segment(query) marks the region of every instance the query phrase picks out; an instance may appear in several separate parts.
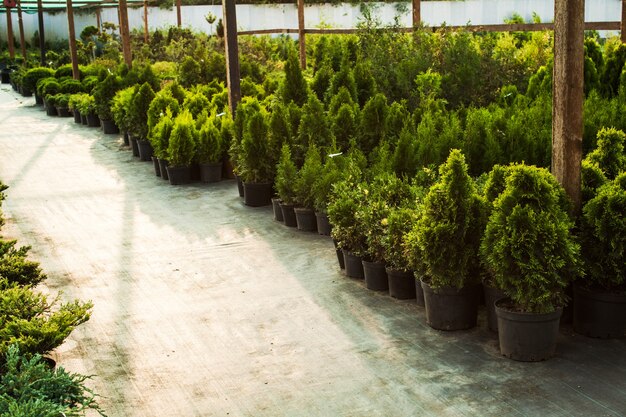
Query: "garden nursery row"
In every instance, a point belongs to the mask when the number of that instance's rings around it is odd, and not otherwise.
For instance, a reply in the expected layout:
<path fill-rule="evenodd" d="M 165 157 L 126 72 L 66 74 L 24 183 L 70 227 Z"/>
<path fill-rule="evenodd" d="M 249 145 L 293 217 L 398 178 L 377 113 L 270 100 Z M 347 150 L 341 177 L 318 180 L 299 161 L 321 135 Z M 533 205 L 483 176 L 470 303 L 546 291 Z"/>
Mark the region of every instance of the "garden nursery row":
<path fill-rule="evenodd" d="M 568 303 L 572 306 L 574 331 L 592 337 L 623 337 L 626 332 L 625 248 L 626 244 L 626 135 L 626 46 L 617 39 L 602 39 L 590 31 L 585 38 L 585 91 L 582 178 L 583 208 L 577 211 L 550 171 L 553 37 L 551 32 L 474 34 L 448 29 L 402 33 L 364 29 L 355 35 L 309 37 L 306 70 L 301 70 L 294 42 L 286 37 L 240 37 L 242 99 L 233 115 L 229 110 L 222 39 L 173 28 L 165 34 L 153 32 L 147 45 L 135 40 L 133 68 L 121 63 L 111 34 L 84 35 L 79 80 L 73 78 L 66 51 L 52 52 L 50 67 L 21 67 L 10 74 L 13 87 L 24 95 L 33 94 L 51 116 L 74 116 L 75 122 L 102 127 L 105 133 L 123 133 L 134 154 L 144 161 L 153 161 L 155 174 L 175 185 L 196 181 L 214 182 L 235 174 L 246 206 L 273 205 L 275 219 L 289 226 L 331 236 L 336 245 L 339 264 L 351 278 L 364 278 L 367 288 L 425 304 L 427 324 L 436 329 L 455 330 L 476 327 L 478 303 L 484 290 L 490 328 L 499 332 L 500 349 L 504 356 L 523 361 L 545 360 L 554 354 L 562 310 Z"/>

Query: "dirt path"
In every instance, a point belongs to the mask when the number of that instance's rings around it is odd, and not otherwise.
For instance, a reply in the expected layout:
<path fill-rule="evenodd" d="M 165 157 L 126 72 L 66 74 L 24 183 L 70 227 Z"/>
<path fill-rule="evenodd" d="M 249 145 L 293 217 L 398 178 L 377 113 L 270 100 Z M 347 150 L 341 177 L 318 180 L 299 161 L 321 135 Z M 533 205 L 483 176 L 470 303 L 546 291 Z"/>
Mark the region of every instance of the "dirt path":
<path fill-rule="evenodd" d="M 0 179 L 11 187 L 4 208 L 7 223 L 2 234 L 34 246 L 33 257 L 39 259 L 50 276 L 45 285 L 50 291 L 63 290 L 63 298 L 91 299 L 95 305 L 91 320 L 73 333 L 68 341 L 54 353 L 61 365 L 73 371 L 96 375 L 92 384 L 109 416 L 315 416 L 520 415 L 565 416 L 626 414 L 626 343 L 622 341 L 594 341 L 562 331 L 558 358 L 539 364 L 520 364 L 499 357 L 496 338 L 482 326 L 469 332 L 441 333 L 426 327 L 422 308 L 375 293 L 339 273 L 329 238 L 294 231 L 272 221 L 270 208 L 251 209 L 242 205 L 233 180 L 214 185 L 171 186 L 154 175 L 151 164 L 136 161 L 117 135 L 103 135 L 99 130 L 73 124 L 73 119 L 48 118 L 32 98 L 23 99 L 3 84 L 0 93 Z"/>

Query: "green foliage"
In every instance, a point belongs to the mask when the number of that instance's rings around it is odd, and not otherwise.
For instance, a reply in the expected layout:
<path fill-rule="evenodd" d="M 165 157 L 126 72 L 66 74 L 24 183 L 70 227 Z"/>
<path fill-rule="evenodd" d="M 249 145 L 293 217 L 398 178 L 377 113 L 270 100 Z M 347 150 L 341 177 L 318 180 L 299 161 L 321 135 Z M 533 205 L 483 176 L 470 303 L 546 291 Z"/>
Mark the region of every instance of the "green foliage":
<path fill-rule="evenodd" d="M 291 129 L 290 129 L 287 111 L 285 107 L 282 103 L 278 102 L 273 107 L 269 123 L 269 137 L 271 152 L 276 154 L 280 153 L 283 145 L 291 143 Z"/>
<path fill-rule="evenodd" d="M 580 274 L 580 267 L 578 259 L 579 247 L 573 240 L 570 234 L 573 223 L 569 218 L 561 200 L 563 192 L 549 172 L 544 169 L 519 164 L 510 167 L 503 192 L 494 200 L 493 210 L 489 219 L 481 247 L 481 258 L 497 284 L 523 311 L 537 313 L 547 313 L 564 304 L 566 300 L 564 291 L 569 282 Z"/>
<path fill-rule="evenodd" d="M 288 144 L 283 144 L 281 150 L 280 158 L 277 167 L 276 179 L 275 186 L 279 197 L 285 205 L 294 205 L 296 201 L 296 182 L 298 178 L 298 171 L 291 157 L 291 152 Z"/>
<path fill-rule="evenodd" d="M 135 93 L 135 87 L 131 86 L 116 92 L 112 100 L 111 111 L 113 119 L 118 127 L 123 131 L 128 132 L 131 127 L 131 110 L 132 100 Z"/>
<path fill-rule="evenodd" d="M 331 132 L 335 140 L 335 145 L 339 151 L 346 152 L 349 148 L 356 140 L 358 132 L 358 119 L 353 106 L 349 104 L 343 104 L 331 119 Z"/>
<path fill-rule="evenodd" d="M 11 285 L 15 284 L 22 285 L 36 285 L 47 278 L 42 271 L 37 262 L 31 261 L 26 259 L 30 246 L 16 247 L 16 240 L 4 241 L 0 240 L 0 285 Z"/>
<path fill-rule="evenodd" d="M 191 56 L 186 56 L 183 61 L 179 64 L 178 69 L 178 80 L 181 85 L 186 88 L 189 88 L 198 84 L 202 82 L 202 77 L 200 64 Z"/>
<path fill-rule="evenodd" d="M 154 89 L 146 82 L 138 88 L 137 87 L 130 103 L 128 116 L 129 118 L 129 132 L 141 140 L 147 139 L 148 133 L 148 112 L 151 103 L 155 97 Z"/>
<path fill-rule="evenodd" d="M 183 110 L 174 120 L 169 140 L 167 151 L 167 159 L 170 166 L 179 167 L 186 167 L 190 166 L 193 160 L 195 153 L 197 137 L 197 133 L 194 121 L 191 113 L 187 110 Z"/>
<path fill-rule="evenodd" d="M 623 172 L 612 181 L 602 186 L 598 189 L 597 195 L 586 203 L 583 210 L 583 250 L 585 269 L 588 273 L 590 283 L 611 290 L 617 289 L 624 290 L 626 282 L 626 219 L 624 215 L 626 211 L 626 173 Z"/>
<path fill-rule="evenodd" d="M 292 149 L 294 160 L 297 166 L 301 166 L 304 161 L 304 155 L 311 144 L 314 144 L 324 151 L 328 149 L 332 146 L 332 139 L 331 132 L 326 114 L 322 102 L 313 94 L 311 94 L 302 109 L 302 114 L 299 125 L 298 134 L 298 140 Z"/>
<path fill-rule="evenodd" d="M 183 108 L 188 110 L 194 118 L 198 117 L 203 111 L 210 111 L 210 101 L 205 95 L 198 91 L 194 93 L 188 93 L 188 94 L 183 103 Z"/>
<path fill-rule="evenodd" d="M 470 108 L 467 113 L 465 133 L 464 137 L 463 152 L 467 157 L 469 167 L 469 171 L 472 176 L 477 176 L 484 172 L 488 172 L 500 159 L 501 151 L 497 140 L 495 136 L 493 113 L 485 108 Z"/>
<path fill-rule="evenodd" d="M 180 106 L 178 101 L 173 94 L 174 87 L 169 87 L 163 89 L 156 94 L 149 107 L 147 115 L 148 137 L 151 141 L 152 133 L 156 125 L 167 112 L 169 110 L 171 117 L 175 117 L 180 112 Z M 174 84 L 169 85 L 173 86 Z"/>
<path fill-rule="evenodd" d="M 603 93 L 606 97 L 612 97 L 618 94 L 619 89 L 620 77 L 626 61 L 626 46 L 620 43 L 616 48 L 608 50 L 606 56 L 604 71 L 601 78 L 601 82 Z"/>
<path fill-rule="evenodd" d="M 357 146 L 367 155 L 385 139 L 385 122 L 388 110 L 387 100 L 385 96 L 379 93 L 367 101 L 361 113 L 359 135 Z"/>
<path fill-rule="evenodd" d="M 329 65 L 323 65 L 315 74 L 311 83 L 311 89 L 316 95 L 319 100 L 324 100 L 325 94 L 330 86 L 331 78 L 333 77 L 334 73 L 332 69 Z"/>
<path fill-rule="evenodd" d="M 297 55 L 294 50 L 290 50 L 287 60 L 284 67 L 285 71 L 285 79 L 281 89 L 281 93 L 283 101 L 286 104 L 293 102 L 299 106 L 304 105 L 307 100 L 308 92 L 307 84 L 302 73 Z"/>
<path fill-rule="evenodd" d="M 404 103 L 394 102 L 389 106 L 385 121 L 385 136 L 388 141 L 393 144 L 398 140 L 403 129 L 408 121 L 410 121 L 410 115 Z"/>
<path fill-rule="evenodd" d="M 82 92 L 82 85 L 80 81 L 72 79 L 67 79 L 60 82 L 60 92 L 68 94 L 73 94 L 77 93 Z"/>
<path fill-rule="evenodd" d="M 624 148 L 626 144 L 626 135 L 622 131 L 611 128 L 604 128 L 598 132 L 597 141 L 597 148 L 586 156 L 585 160 L 597 164 L 607 178 L 611 180 L 615 178 L 622 172 L 626 171 L 626 153 Z"/>
<path fill-rule="evenodd" d="M 111 107 L 113 98 L 117 92 L 122 88 L 122 80 L 119 76 L 112 74 L 108 74 L 104 80 L 97 84 L 93 90 L 93 94 L 95 101 L 96 112 L 101 119 L 106 120 L 111 120 L 113 116 L 112 117 Z"/>
<path fill-rule="evenodd" d="M 159 118 L 154 127 L 150 132 L 148 139 L 152 145 L 155 156 L 161 159 L 167 159 L 168 155 L 169 140 L 174 126 L 174 119 L 171 110 L 168 108 Z"/>
<path fill-rule="evenodd" d="M 36 91 L 39 96 L 45 98 L 49 95 L 54 95 L 60 92 L 61 86 L 57 79 L 53 77 L 46 77 L 48 78 L 43 78 L 38 81 L 36 87 Z"/>
<path fill-rule="evenodd" d="M 358 94 L 356 82 L 352 71 L 348 65 L 343 65 L 340 70 L 334 74 L 330 81 L 330 87 L 326 90 L 325 101 L 328 103 L 338 93 L 341 88 L 344 88 L 348 91 L 353 102 L 358 103 Z"/>
<path fill-rule="evenodd" d="M 339 181 L 342 177 L 342 172 L 340 168 L 340 164 L 343 159 L 337 155 L 333 157 L 327 157 L 323 165 L 311 190 L 314 200 L 313 204 L 316 211 L 326 213 L 328 204 L 333 185 Z"/>
<path fill-rule="evenodd" d="M 104 416 L 96 400 L 97 396 L 84 384 L 90 377 L 68 372 L 62 368 L 52 369 L 43 361 L 41 355 L 35 355 L 30 358 L 21 355 L 18 346 L 10 346 L 3 361 L 5 364 L 0 379 L 0 416 L 23 417 L 57 417 L 62 415 L 68 417 L 84 416 L 87 410 L 93 410 Z"/>
<path fill-rule="evenodd" d="M 313 191 L 315 184 L 319 177 L 322 167 L 322 162 L 319 148 L 315 144 L 311 143 L 306 153 L 303 166 L 298 173 L 295 184 L 295 199 L 297 204 L 302 207 L 312 209 L 314 208 L 315 196 Z"/>
<path fill-rule="evenodd" d="M 77 94 L 70 96 L 70 100 L 74 96 L 74 108 L 78 110 L 81 115 L 87 115 L 95 113 L 95 100 L 93 96 L 89 94 Z"/>
<path fill-rule="evenodd" d="M 600 168 L 597 163 L 592 162 L 587 159 L 583 159 L 581 167 L 581 178 L 582 198 L 583 204 L 596 196 L 597 191 L 600 187 L 608 182 L 606 177 Z"/>
<path fill-rule="evenodd" d="M 406 250 L 405 240 L 410 234 L 419 219 L 419 211 L 414 207 L 410 207 L 415 203 L 402 206 L 395 207 L 390 210 L 387 217 L 386 232 L 383 238 L 384 252 L 384 256 L 387 266 L 393 269 L 401 271 L 406 271 L 413 270 L 413 261 L 406 255 L 416 253 L 415 249 Z"/>
<path fill-rule="evenodd" d="M 401 178 L 410 178 L 414 176 L 418 170 L 419 164 L 417 157 L 418 144 L 415 135 L 410 127 L 406 126 L 401 132 L 395 146 L 391 161 L 395 174 Z"/>
<path fill-rule="evenodd" d="M 354 78 L 357 94 L 357 101 L 362 108 L 368 100 L 377 93 L 376 82 L 368 65 L 363 62 L 358 62 L 354 68 Z"/>
<path fill-rule="evenodd" d="M 251 114 L 247 120 L 241 144 L 241 154 L 239 158 L 241 175 L 244 182 L 255 183 L 271 183 L 274 179 L 278 155 L 272 155 L 269 141 L 267 116 L 265 111 L 256 111 Z"/>
<path fill-rule="evenodd" d="M 198 139 L 196 151 L 197 158 L 196 158 L 199 163 L 219 163 L 223 154 L 223 146 L 221 133 L 210 118 L 201 128 L 198 135 Z"/>
<path fill-rule="evenodd" d="M 55 76 L 54 75 L 54 70 L 46 67 L 36 67 L 28 70 L 24 73 L 21 79 L 22 87 L 27 90 L 33 92 L 36 90 L 37 82 L 41 79 Z"/>
<path fill-rule="evenodd" d="M 479 281 L 481 273 L 478 257 L 478 250 L 486 219 L 485 201 L 477 194 L 473 180 L 469 176 L 465 159 L 459 150 L 453 150 L 445 164 L 440 166 L 440 180 L 432 186 L 424 199 L 423 214 L 420 218 L 416 235 L 417 243 L 427 269 L 428 275 L 434 288 L 449 287 L 461 288 Z"/>

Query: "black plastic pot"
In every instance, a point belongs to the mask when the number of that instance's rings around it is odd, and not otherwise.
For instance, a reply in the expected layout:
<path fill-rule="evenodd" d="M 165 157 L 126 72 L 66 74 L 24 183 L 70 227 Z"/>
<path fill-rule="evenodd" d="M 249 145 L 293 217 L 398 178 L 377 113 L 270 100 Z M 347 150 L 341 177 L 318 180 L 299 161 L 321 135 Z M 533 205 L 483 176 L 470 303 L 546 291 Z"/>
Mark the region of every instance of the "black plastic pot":
<path fill-rule="evenodd" d="M 208 163 L 199 165 L 200 173 L 200 180 L 205 183 L 213 183 L 221 181 L 222 177 L 222 161 L 217 163 Z"/>
<path fill-rule="evenodd" d="M 340 269 L 343 270 L 345 269 L 345 263 L 342 249 L 338 247 L 337 243 L 334 239 L 333 242 L 338 262 Z"/>
<path fill-rule="evenodd" d="M 137 140 L 137 143 L 140 161 L 150 161 L 153 154 L 153 149 L 151 143 L 147 140 Z"/>
<path fill-rule="evenodd" d="M 544 314 L 537 314 L 513 311 L 500 307 L 507 304 L 508 299 L 502 299 L 496 302 L 496 312 L 498 319 L 498 331 L 501 355 L 517 361 L 532 362 L 542 361 L 548 359 L 554 355 L 559 331 L 559 323 L 563 308 L 558 308 L 555 312 Z"/>
<path fill-rule="evenodd" d="M 421 285 L 421 280 L 416 277 L 415 282 L 416 300 L 416 304 L 421 307 L 425 307 L 424 293 L 423 289 Z"/>
<path fill-rule="evenodd" d="M 67 107 L 56 107 L 57 115 L 60 117 L 70 117 L 72 116 Z"/>
<path fill-rule="evenodd" d="M 90 113 L 86 116 L 88 128 L 89 127 L 100 127 L 100 121 L 99 117 L 96 114 Z"/>
<path fill-rule="evenodd" d="M 317 232 L 317 222 L 315 214 L 313 210 L 307 208 L 297 207 L 294 209 L 296 218 L 297 226 L 298 230 L 310 232 Z"/>
<path fill-rule="evenodd" d="M 281 199 L 277 197 L 273 197 L 271 201 L 272 201 L 273 212 L 274 218 L 275 221 L 282 222 L 284 221 L 283 216 L 283 214 L 280 206 L 281 200 Z"/>
<path fill-rule="evenodd" d="M 73 110 L 74 122 L 77 124 L 81 124 L 82 122 L 82 118 L 80 113 L 79 110 L 75 109 Z"/>
<path fill-rule="evenodd" d="M 117 134 L 120 132 L 118 127 L 113 120 L 105 119 L 100 119 L 102 128 L 104 134 Z"/>
<path fill-rule="evenodd" d="M 244 182 L 244 205 L 252 207 L 259 207 L 266 206 L 271 204 L 271 200 L 273 188 L 271 183 L 252 183 Z"/>
<path fill-rule="evenodd" d="M 44 103 L 43 97 L 42 97 L 35 93 L 35 104 L 38 105 L 43 105 Z"/>
<path fill-rule="evenodd" d="M 483 290 L 486 309 L 487 317 L 487 322 L 489 330 L 496 332 L 498 332 L 497 320 L 497 316 L 495 310 L 495 302 L 501 299 L 506 297 L 505 293 L 500 289 L 483 284 Z"/>
<path fill-rule="evenodd" d="M 371 262 L 362 260 L 363 270 L 365 283 L 367 288 L 374 291 L 388 291 L 389 288 L 387 275 L 384 263 L 378 262 Z"/>
<path fill-rule="evenodd" d="M 237 184 L 238 189 L 239 197 L 244 197 L 244 190 L 243 181 L 241 177 L 240 176 L 236 176 Z"/>
<path fill-rule="evenodd" d="M 599 338 L 617 338 L 626 336 L 626 292 L 611 292 L 598 289 L 590 289 L 581 285 L 574 285 L 573 319 L 574 329 L 577 333 L 590 337 Z"/>
<path fill-rule="evenodd" d="M 139 151 L 138 140 L 131 135 L 129 135 L 129 139 L 130 145 L 132 151 L 132 155 L 135 157 L 139 157 L 140 156 Z"/>
<path fill-rule="evenodd" d="M 130 146 L 130 136 L 128 132 L 124 132 L 123 135 L 123 141 L 124 145 L 129 146 Z"/>
<path fill-rule="evenodd" d="M 348 277 L 360 279 L 364 279 L 364 274 L 362 261 L 361 257 L 355 255 L 346 249 L 342 249 L 344 261 L 345 268 L 345 272 Z"/>
<path fill-rule="evenodd" d="M 283 219 L 285 226 L 290 227 L 297 227 L 297 222 L 294 207 L 293 205 L 282 204 L 284 203 L 280 202 L 280 206 L 282 213 Z"/>
<path fill-rule="evenodd" d="M 58 116 L 58 114 L 55 106 L 48 104 L 46 104 L 45 107 L 47 116 Z"/>
<path fill-rule="evenodd" d="M 416 286 L 415 284 L 416 280 L 412 271 L 403 271 L 390 268 L 386 269 L 388 279 L 389 293 L 391 296 L 397 299 L 411 299 L 416 298 Z"/>
<path fill-rule="evenodd" d="M 8 84 L 10 81 L 10 73 L 11 73 L 10 69 L 6 68 L 3 68 L 0 74 L 1 76 L 1 83 L 4 84 Z"/>
<path fill-rule="evenodd" d="M 332 229 L 329 219 L 326 213 L 322 212 L 315 212 L 316 219 L 317 223 L 317 228 L 318 234 L 326 236 L 330 236 Z"/>
<path fill-rule="evenodd" d="M 160 169 L 159 162 L 157 157 L 153 155 L 151 158 L 152 160 L 155 173 L 155 175 L 160 177 L 161 175 Z"/>
<path fill-rule="evenodd" d="M 181 185 L 190 183 L 191 179 L 191 174 L 190 167 L 174 167 L 168 165 L 166 168 L 168 176 L 169 182 L 172 185 Z"/>
<path fill-rule="evenodd" d="M 426 281 L 421 281 L 421 285 L 424 293 L 424 297 L 426 313 L 426 320 L 428 325 L 437 330 L 460 330 L 469 329 L 475 327 L 477 323 L 478 306 L 480 295 L 482 290 L 480 285 L 467 286 L 460 289 L 450 287 L 446 287 L 434 289 Z"/>
<path fill-rule="evenodd" d="M 163 180 L 169 180 L 168 172 L 167 171 L 167 167 L 169 164 L 167 160 L 165 159 L 158 158 L 159 167 L 160 175 Z"/>
<path fill-rule="evenodd" d="M 81 121 L 82 125 L 88 126 L 87 117 L 86 115 L 81 113 Z"/>

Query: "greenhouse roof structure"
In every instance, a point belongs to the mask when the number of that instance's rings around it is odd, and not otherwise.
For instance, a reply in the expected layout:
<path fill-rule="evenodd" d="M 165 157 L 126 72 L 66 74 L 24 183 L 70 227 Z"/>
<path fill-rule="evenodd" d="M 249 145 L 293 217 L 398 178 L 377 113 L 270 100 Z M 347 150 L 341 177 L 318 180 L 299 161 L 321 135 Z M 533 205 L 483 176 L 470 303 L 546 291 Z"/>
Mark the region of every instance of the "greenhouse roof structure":
<path fill-rule="evenodd" d="M 117 7 L 119 2 L 108 0 L 78 0 L 72 2 L 72 8 L 79 8 L 112 7 Z M 63 0 L 41 0 L 43 11 L 61 11 L 67 9 L 67 1 Z M 37 0 L 21 0 L 20 3 L 23 13 L 36 13 L 38 9 Z M 127 0 L 127 4 L 143 4 L 144 0 Z M 1 7 L 0 12 L 5 13 L 7 8 Z"/>

